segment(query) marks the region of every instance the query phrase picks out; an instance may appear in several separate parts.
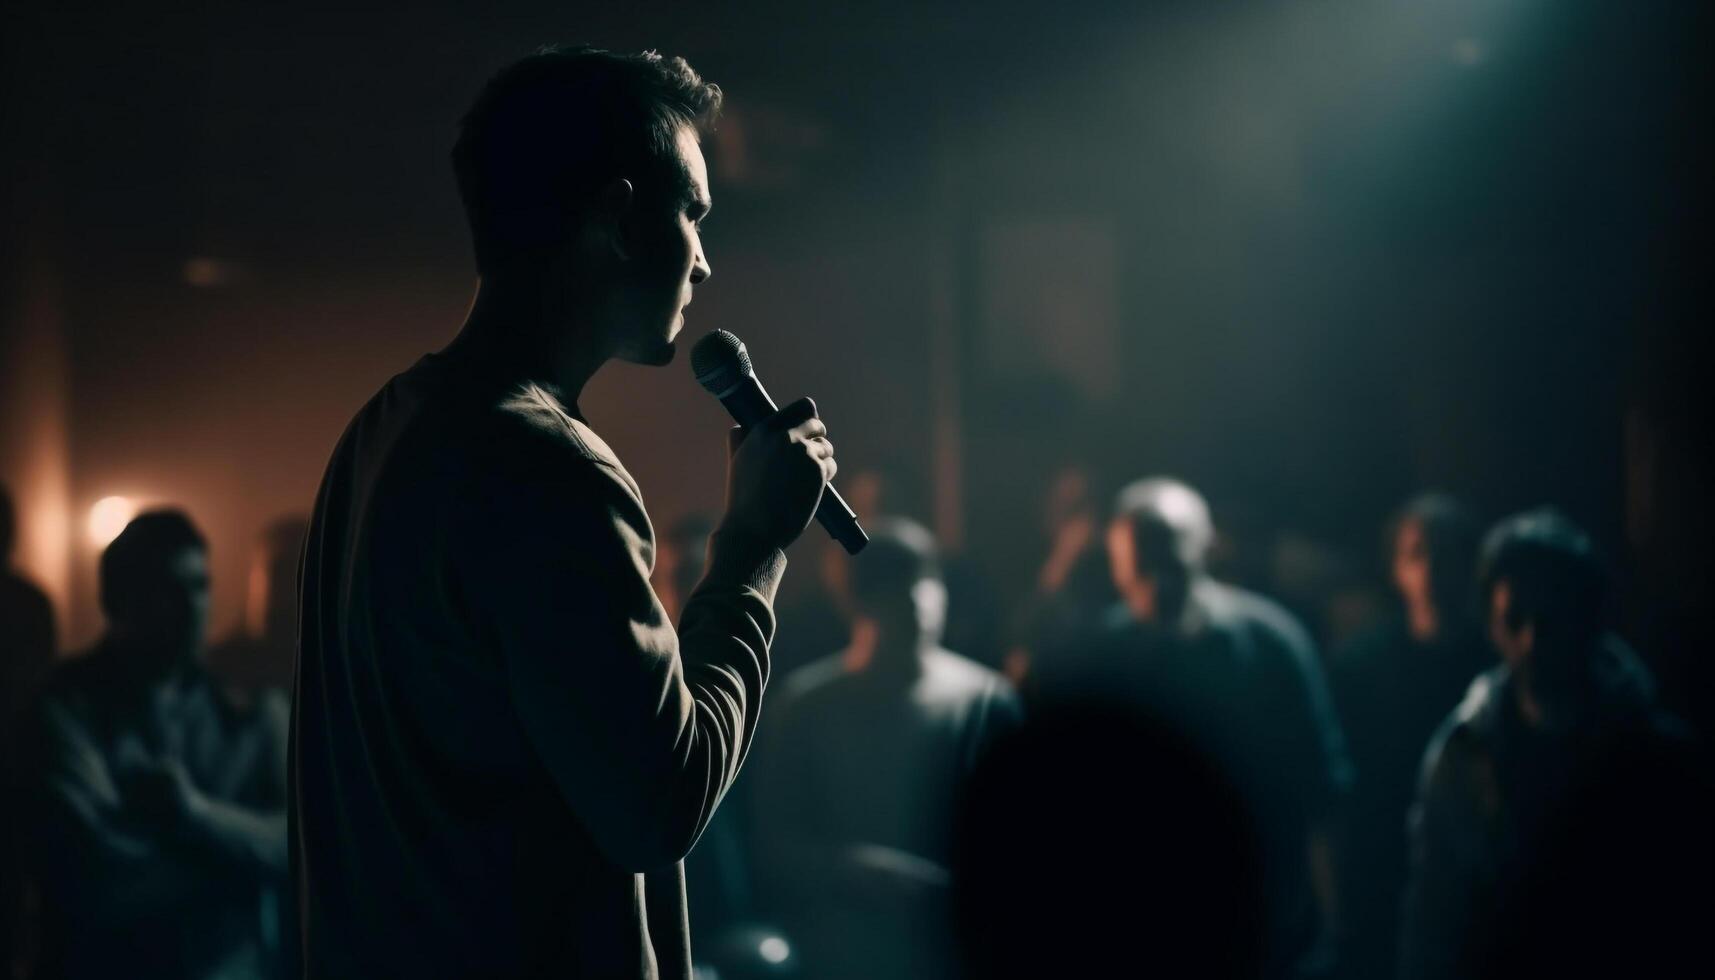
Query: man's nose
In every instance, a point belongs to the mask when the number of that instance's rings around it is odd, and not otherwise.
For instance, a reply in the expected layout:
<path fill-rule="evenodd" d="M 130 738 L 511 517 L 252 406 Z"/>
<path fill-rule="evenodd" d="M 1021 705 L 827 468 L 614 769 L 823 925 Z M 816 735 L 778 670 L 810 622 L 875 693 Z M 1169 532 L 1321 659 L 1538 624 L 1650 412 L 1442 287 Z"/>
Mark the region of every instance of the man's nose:
<path fill-rule="evenodd" d="M 712 274 L 712 270 L 703 253 L 699 251 L 695 258 L 691 272 L 690 281 L 693 285 L 698 285 L 707 280 Z"/>

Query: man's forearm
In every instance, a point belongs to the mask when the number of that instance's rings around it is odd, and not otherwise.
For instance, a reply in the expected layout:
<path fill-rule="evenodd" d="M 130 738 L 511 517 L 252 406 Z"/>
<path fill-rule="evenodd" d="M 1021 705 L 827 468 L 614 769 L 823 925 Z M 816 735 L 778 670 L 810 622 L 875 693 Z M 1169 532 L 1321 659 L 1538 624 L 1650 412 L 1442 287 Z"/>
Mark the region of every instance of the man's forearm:
<path fill-rule="evenodd" d="M 192 806 L 181 829 L 186 842 L 212 860 L 224 866 L 266 876 L 285 876 L 289 870 L 285 811 L 256 810 L 237 804 L 204 797 Z"/>
<path fill-rule="evenodd" d="M 693 595 L 707 588 L 742 587 L 753 589 L 772 605 L 786 565 L 786 558 L 781 550 L 740 532 L 723 529 L 715 531 L 710 540 L 708 569 Z"/>

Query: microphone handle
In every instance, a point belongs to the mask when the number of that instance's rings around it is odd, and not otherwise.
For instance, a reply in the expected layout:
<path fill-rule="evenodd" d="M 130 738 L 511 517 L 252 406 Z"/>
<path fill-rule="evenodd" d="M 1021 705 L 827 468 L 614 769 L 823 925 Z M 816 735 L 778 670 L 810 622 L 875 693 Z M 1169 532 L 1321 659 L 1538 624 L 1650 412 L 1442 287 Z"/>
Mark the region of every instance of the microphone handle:
<path fill-rule="evenodd" d="M 830 482 L 826 486 L 817 508 L 815 516 L 832 538 L 841 544 L 850 555 L 857 555 L 867 544 L 869 539 L 857 520 L 856 515 Z M 740 426 L 749 426 L 757 423 L 778 411 L 776 404 L 753 374 L 746 377 L 719 399 Z"/>

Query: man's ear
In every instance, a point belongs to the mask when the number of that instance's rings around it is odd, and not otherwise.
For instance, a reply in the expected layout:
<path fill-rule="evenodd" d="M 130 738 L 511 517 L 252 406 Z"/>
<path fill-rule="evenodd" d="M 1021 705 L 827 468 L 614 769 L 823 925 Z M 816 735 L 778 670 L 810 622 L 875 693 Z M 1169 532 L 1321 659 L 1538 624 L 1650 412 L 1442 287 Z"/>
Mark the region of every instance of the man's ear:
<path fill-rule="evenodd" d="M 630 247 L 628 230 L 630 214 L 634 199 L 634 187 L 627 178 L 616 178 L 602 188 L 598 195 L 596 207 L 599 227 L 607 240 L 606 244 L 615 257 L 623 261 L 630 257 Z"/>

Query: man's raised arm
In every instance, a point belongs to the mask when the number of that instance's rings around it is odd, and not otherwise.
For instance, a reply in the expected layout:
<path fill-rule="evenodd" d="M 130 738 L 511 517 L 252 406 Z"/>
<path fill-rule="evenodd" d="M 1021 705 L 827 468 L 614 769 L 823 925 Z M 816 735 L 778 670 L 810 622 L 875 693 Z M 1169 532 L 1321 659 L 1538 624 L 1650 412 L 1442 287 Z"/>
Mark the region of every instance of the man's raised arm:
<path fill-rule="evenodd" d="M 622 470 L 557 448 L 505 475 L 473 553 L 475 570 L 463 580 L 483 631 L 496 639 L 522 726 L 571 807 L 603 852 L 619 866 L 640 872 L 670 864 L 688 852 L 736 775 L 755 731 L 774 625 L 771 602 L 786 561 L 781 551 L 807 524 L 835 463 L 812 404 L 805 400 L 784 409 L 736 446 L 730 468 L 727 516 L 711 540 L 709 570 L 687 603 L 677 635 L 649 583 L 653 555 L 644 505 Z"/>

